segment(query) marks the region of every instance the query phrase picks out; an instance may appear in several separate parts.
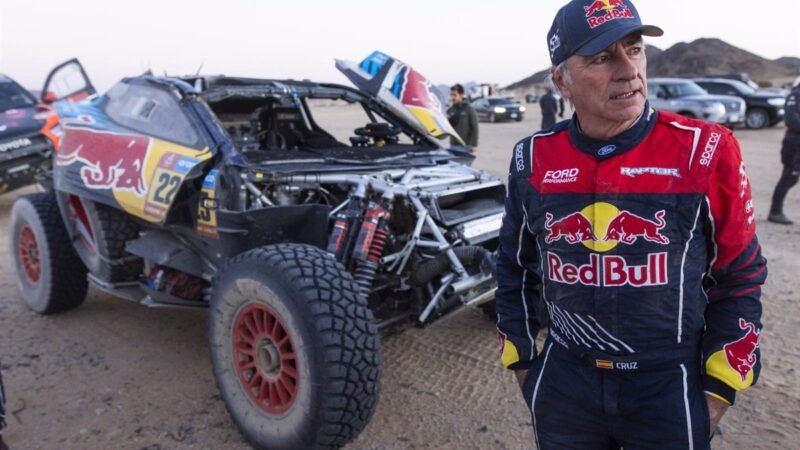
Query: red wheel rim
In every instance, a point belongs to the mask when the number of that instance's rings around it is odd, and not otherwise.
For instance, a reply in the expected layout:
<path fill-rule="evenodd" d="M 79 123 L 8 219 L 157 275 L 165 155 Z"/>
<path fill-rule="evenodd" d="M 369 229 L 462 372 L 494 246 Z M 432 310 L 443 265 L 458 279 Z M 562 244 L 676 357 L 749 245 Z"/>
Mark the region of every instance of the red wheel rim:
<path fill-rule="evenodd" d="M 234 362 L 237 373 L 244 389 L 252 401 L 262 410 L 271 414 L 281 414 L 290 409 L 298 393 L 299 379 L 297 357 L 289 334 L 278 314 L 264 305 L 252 303 L 240 310 L 236 317 L 232 334 Z"/>
<path fill-rule="evenodd" d="M 32 284 L 38 283 L 41 275 L 41 269 L 39 251 L 35 235 L 32 229 L 27 225 L 23 225 L 20 231 L 18 248 L 23 271 L 27 280 Z"/>

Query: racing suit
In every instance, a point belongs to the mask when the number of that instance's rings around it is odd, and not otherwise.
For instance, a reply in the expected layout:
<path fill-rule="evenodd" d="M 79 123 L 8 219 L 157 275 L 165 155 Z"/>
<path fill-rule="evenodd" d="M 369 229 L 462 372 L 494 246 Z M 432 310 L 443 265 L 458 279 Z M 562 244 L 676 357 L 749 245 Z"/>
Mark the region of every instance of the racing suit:
<path fill-rule="evenodd" d="M 736 392 L 756 383 L 760 368 L 758 344 L 761 327 L 760 287 L 768 274 L 756 236 L 750 188 L 736 139 L 729 130 L 709 123 L 655 110 L 648 106 L 633 127 L 608 141 L 593 140 L 582 134 L 575 118 L 522 140 L 514 147 L 498 255 L 496 304 L 503 365 L 513 370 L 529 369 L 523 385 L 538 448 L 709 448 L 709 417 L 704 392 L 733 405 Z M 541 353 L 534 344 L 542 314 L 549 314 L 550 329 Z M 536 310 L 541 297 L 547 311 Z"/>

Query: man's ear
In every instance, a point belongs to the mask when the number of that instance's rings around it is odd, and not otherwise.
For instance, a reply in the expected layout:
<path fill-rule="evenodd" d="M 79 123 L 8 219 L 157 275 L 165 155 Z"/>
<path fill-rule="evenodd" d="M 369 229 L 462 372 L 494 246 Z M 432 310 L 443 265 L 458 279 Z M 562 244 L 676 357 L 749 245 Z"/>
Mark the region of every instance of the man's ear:
<path fill-rule="evenodd" d="M 571 100 L 571 92 L 568 85 L 565 80 L 563 75 L 563 71 L 557 71 L 555 67 L 551 67 L 550 69 L 553 82 L 562 96 L 568 100 Z"/>

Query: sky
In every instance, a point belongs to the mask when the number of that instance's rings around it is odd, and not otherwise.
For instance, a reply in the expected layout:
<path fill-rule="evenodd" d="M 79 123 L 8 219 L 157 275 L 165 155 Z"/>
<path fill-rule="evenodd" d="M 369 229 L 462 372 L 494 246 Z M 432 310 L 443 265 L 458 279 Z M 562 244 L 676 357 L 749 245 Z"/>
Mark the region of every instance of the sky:
<path fill-rule="evenodd" d="M 408 0 L 404 1 L 358 0 L 259 0 L 143 0 L 121 2 L 110 0 L 0 0 L 0 72 L 12 77 L 29 89 L 40 90 L 48 73 L 56 64 L 78 56 L 96 87 L 103 92 L 124 76 L 137 75 L 150 68 L 156 74 L 184 75 L 197 73 L 269 78 L 289 78 L 348 83 L 334 67 L 334 57 L 358 62 L 377 48 L 415 67 L 435 84 L 475 81 L 506 85 L 550 66 L 545 39 L 556 11 L 566 2 L 562 0 Z M 679 42 L 690 42 L 701 37 L 714 37 L 772 60 L 784 56 L 800 57 L 800 27 L 797 23 L 800 6 L 796 0 L 771 0 L 756 2 L 749 0 L 638 0 L 635 4 L 645 24 L 659 25 L 666 35 L 645 41 L 663 49 Z"/>

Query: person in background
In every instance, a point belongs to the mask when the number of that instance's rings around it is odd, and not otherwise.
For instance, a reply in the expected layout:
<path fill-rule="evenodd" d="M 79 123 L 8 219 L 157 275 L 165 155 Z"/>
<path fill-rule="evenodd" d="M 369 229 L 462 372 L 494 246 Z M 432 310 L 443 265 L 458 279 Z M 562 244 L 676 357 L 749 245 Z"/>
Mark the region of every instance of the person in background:
<path fill-rule="evenodd" d="M 4 388 L 2 380 L 2 375 L 0 372 L 0 450 L 8 450 L 8 447 L 5 443 L 3 439 L 3 433 L 6 427 L 5 410 L 5 395 Z"/>
<path fill-rule="evenodd" d="M 542 117 L 541 130 L 547 130 L 554 126 L 556 122 L 555 118 L 558 111 L 558 104 L 552 88 L 547 87 L 546 92 L 539 101 Z M 563 106 L 560 114 L 563 116 Z"/>
<path fill-rule="evenodd" d="M 782 143 L 781 154 L 781 159 L 783 166 L 782 174 L 775 188 L 768 220 L 775 223 L 789 225 L 793 223 L 783 212 L 783 204 L 788 191 L 800 180 L 800 84 L 793 87 L 786 101 L 785 108 L 785 123 L 787 129 Z"/>
<path fill-rule="evenodd" d="M 464 99 L 464 87 L 460 84 L 454 84 L 450 90 L 450 95 L 451 105 L 447 111 L 448 120 L 464 142 L 468 151 L 473 154 L 477 151 L 479 134 L 477 114 L 469 103 Z M 451 145 L 460 145 L 455 139 L 451 139 Z"/>

